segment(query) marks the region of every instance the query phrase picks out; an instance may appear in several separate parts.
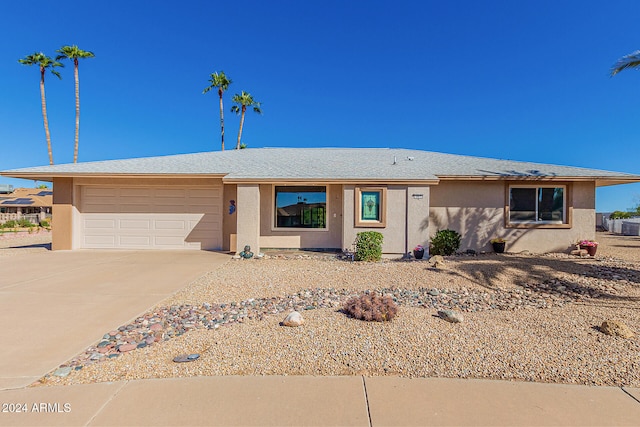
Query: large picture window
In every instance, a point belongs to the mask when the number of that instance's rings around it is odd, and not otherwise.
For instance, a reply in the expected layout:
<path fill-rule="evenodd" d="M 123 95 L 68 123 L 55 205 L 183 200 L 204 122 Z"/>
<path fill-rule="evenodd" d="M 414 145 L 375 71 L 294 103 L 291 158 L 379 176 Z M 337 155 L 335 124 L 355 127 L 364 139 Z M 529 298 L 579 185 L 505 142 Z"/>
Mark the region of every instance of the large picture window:
<path fill-rule="evenodd" d="M 542 186 L 510 186 L 509 191 L 509 222 L 512 224 L 567 224 L 566 205 L 566 195 L 567 191 L 565 186 L 550 187 Z"/>
<path fill-rule="evenodd" d="M 326 228 L 326 187 L 322 186 L 275 186 L 275 217 L 276 227 L 281 228 L 301 228 L 322 229 Z"/>

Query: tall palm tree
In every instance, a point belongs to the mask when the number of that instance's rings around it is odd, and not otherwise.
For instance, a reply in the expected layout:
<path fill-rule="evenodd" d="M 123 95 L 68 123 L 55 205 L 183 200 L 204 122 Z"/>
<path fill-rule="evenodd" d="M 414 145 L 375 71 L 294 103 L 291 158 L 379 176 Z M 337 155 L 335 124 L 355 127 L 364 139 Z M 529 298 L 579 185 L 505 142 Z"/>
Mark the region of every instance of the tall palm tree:
<path fill-rule="evenodd" d="M 55 70 L 55 67 L 64 67 L 62 63 L 56 61 L 40 52 L 41 53 L 36 52 L 35 54 L 29 55 L 22 59 L 17 60 L 19 63 L 30 66 L 35 65 L 39 66 L 40 72 L 40 86 L 42 110 L 46 138 L 50 165 L 54 164 L 53 159 L 50 134 L 49 129 L 46 105 L 45 88 L 45 72 L 47 69 L 61 80 L 61 76 L 59 72 Z"/>
<path fill-rule="evenodd" d="M 224 134 L 223 93 L 227 90 L 229 86 L 233 81 L 227 77 L 223 71 L 219 72 L 211 73 L 209 81 L 212 84 L 203 90 L 203 94 L 208 93 L 212 88 L 217 88 L 219 97 L 220 109 L 221 140 L 221 149 L 223 152 L 225 148 L 224 139 Z"/>
<path fill-rule="evenodd" d="M 69 59 L 73 61 L 74 65 L 75 91 L 76 116 L 75 125 L 75 134 L 74 157 L 74 163 L 77 163 L 79 138 L 80 111 L 79 88 L 79 80 L 78 67 L 79 63 L 78 59 L 83 58 L 91 58 L 95 56 L 92 52 L 79 49 L 77 45 L 69 46 L 68 45 L 62 47 L 56 51 L 60 54 L 56 57 L 56 61 L 64 59 Z"/>
<path fill-rule="evenodd" d="M 640 49 L 634 52 L 623 57 L 616 62 L 611 71 L 610 75 L 613 76 L 626 69 L 635 68 L 640 68 Z"/>
<path fill-rule="evenodd" d="M 237 114 L 241 114 L 241 117 L 237 142 L 236 149 L 241 149 L 241 137 L 243 129 L 245 114 L 247 107 L 253 107 L 253 111 L 259 114 L 262 114 L 262 111 L 260 107 L 260 103 L 254 100 L 250 94 L 243 91 L 242 90 L 241 94 L 235 94 L 231 101 L 238 105 L 232 106 L 231 111 Z"/>

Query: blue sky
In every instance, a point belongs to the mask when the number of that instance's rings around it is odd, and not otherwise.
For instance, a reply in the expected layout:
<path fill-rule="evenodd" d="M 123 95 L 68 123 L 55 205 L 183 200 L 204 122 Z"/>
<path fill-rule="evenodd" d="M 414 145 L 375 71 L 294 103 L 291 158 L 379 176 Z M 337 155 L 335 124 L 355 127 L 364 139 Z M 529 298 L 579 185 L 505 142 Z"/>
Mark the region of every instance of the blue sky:
<path fill-rule="evenodd" d="M 220 150 L 217 93 L 202 94 L 211 72 L 224 70 L 234 81 L 225 97 L 226 145 L 234 145 L 240 120 L 229 112 L 231 95 L 246 90 L 262 103 L 264 115 L 247 114 L 242 140 L 250 147 L 402 147 L 478 156 L 579 166 L 640 174 L 638 126 L 640 119 L 640 72 L 630 69 L 611 79 L 608 72 L 617 59 L 640 48 L 640 34 L 637 30 L 640 1 L 487 0 L 413 1 L 190 1 L 174 2 L 130 1 L 35 1 L 2 3 L 0 85 L 0 170 L 48 164 L 40 104 L 38 69 L 20 65 L 16 60 L 39 50 L 52 56 L 61 45 L 74 44 L 97 55 L 80 63 L 81 120 L 79 162 Z M 73 64 L 67 62 L 61 82 L 49 73 L 45 81 L 55 164 L 73 162 L 74 112 Z M 640 202 L 640 183 L 597 190 L 598 211 L 630 208 Z M 0 182 L 31 187 L 33 182 L 0 178 Z"/>

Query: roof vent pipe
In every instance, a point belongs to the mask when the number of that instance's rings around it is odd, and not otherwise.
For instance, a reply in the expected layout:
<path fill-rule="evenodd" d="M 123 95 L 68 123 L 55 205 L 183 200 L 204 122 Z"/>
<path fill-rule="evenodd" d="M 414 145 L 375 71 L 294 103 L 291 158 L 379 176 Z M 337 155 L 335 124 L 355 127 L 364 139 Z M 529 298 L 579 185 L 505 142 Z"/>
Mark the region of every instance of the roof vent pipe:
<path fill-rule="evenodd" d="M 394 158 L 393 165 L 397 164 L 397 159 L 395 155 Z"/>

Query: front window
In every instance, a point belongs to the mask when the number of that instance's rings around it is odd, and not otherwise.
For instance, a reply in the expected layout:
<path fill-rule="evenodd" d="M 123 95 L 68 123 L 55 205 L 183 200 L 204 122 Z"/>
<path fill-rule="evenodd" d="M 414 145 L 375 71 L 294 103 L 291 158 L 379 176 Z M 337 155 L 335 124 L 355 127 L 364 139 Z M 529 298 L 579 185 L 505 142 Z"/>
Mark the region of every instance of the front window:
<path fill-rule="evenodd" d="M 281 228 L 306 228 L 321 229 L 326 228 L 326 187 L 322 186 L 275 186 L 275 197 L 276 227 Z"/>
<path fill-rule="evenodd" d="M 566 223 L 566 190 L 564 186 L 560 187 L 526 187 L 512 186 L 509 190 L 509 222 L 515 223 L 562 224 Z"/>

